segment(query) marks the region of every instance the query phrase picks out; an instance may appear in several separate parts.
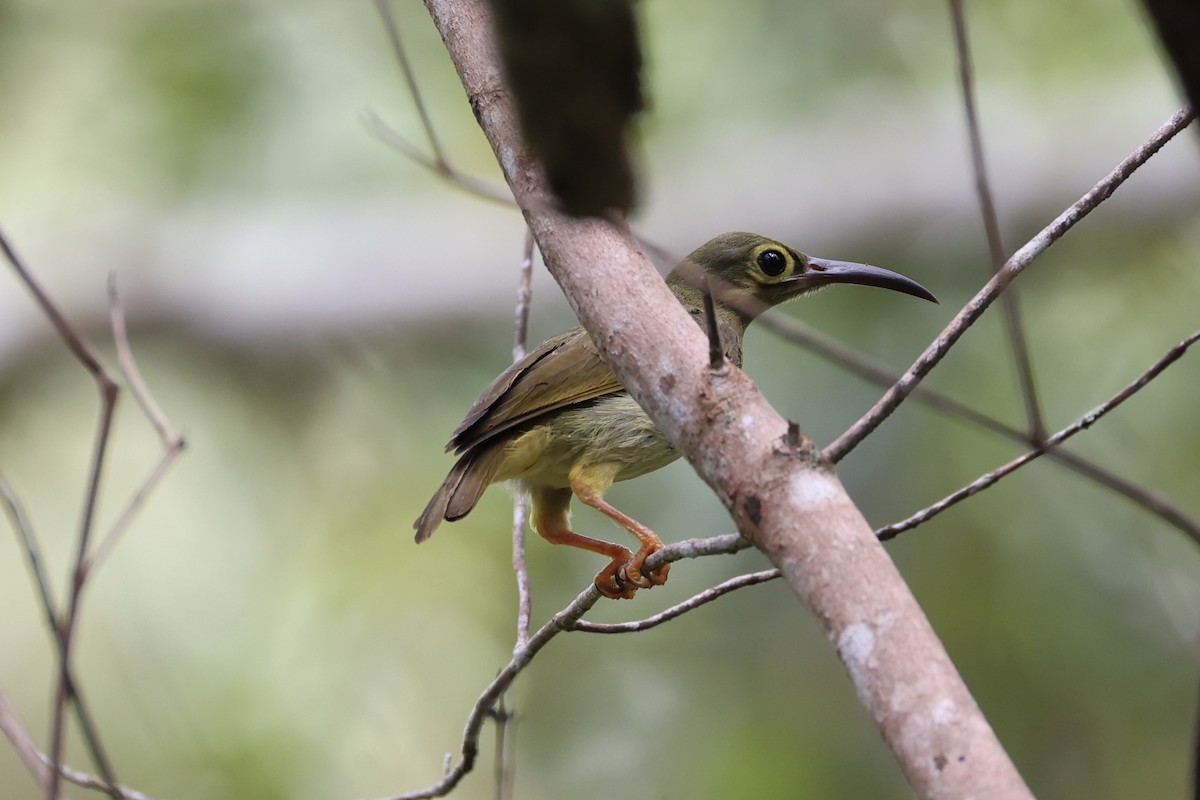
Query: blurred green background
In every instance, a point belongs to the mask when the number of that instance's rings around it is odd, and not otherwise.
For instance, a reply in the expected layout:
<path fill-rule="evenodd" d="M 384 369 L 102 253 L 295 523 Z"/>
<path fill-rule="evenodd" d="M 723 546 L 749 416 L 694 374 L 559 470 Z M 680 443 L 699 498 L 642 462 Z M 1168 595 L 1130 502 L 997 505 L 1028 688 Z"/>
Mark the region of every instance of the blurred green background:
<path fill-rule="evenodd" d="M 191 446 L 88 589 L 75 663 L 122 781 L 160 798 L 347 798 L 398 794 L 436 781 L 476 696 L 510 656 L 515 619 L 507 495 L 494 488 L 473 515 L 415 548 L 409 526 L 452 462 L 440 448 L 478 391 L 510 358 L 512 308 L 524 231 L 519 214 L 456 192 L 366 133 L 361 118 L 369 108 L 416 143 L 423 137 L 370 3 L 11 0 L 0 6 L 0 223 L 51 293 L 109 354 L 104 281 L 116 273 L 145 379 Z M 968 168 L 948 13 L 944 4 L 642 2 L 650 109 L 643 121 L 641 233 L 679 253 L 731 228 L 768 232 L 824 257 L 876 262 L 914 276 L 941 296 L 938 309 L 869 290 L 843 287 L 784 310 L 902 369 L 975 291 L 990 269 Z M 1144 511 L 1045 460 L 888 546 L 1032 789 L 1043 798 L 1184 797 L 1188 792 L 1200 643 L 1200 566 L 1195 543 Z M 539 656 L 508 698 L 517 712 L 517 797 L 907 797 L 910 793 L 817 627 L 781 584 L 738 593 L 654 631 L 622 638 L 564 634 Z M 1181 103 L 1135 4 L 988 0 L 970 4 L 983 123 L 1008 250 L 1021 244 L 1147 137 Z M 1058 429 L 1105 399 L 1196 327 L 1200 314 L 1200 149 L 1186 132 L 1019 281 L 1049 426 Z M 96 392 L 7 269 L 0 270 L 0 467 L 23 499 L 61 590 L 75 533 L 97 414 Z M 1019 453 L 1017 447 L 910 403 L 843 464 L 841 476 L 873 524 L 894 522 Z M 1076 441 L 1078 450 L 1200 515 L 1195 355 Z M 867 408 L 879 392 L 758 330 L 747 338 L 747 369 L 779 410 L 825 444 Z M 22 551 L 9 533 L 0 538 L 0 685 L 36 739 L 46 742 L 54 663 Z M 494 180 L 498 174 L 423 7 L 410 1 L 394 6 L 443 141 L 461 169 Z M 612 501 L 671 540 L 730 530 L 725 513 L 684 463 L 612 490 Z M 998 314 L 991 313 L 965 338 L 929 384 L 1019 425 L 1022 411 Z M 99 519 L 105 531 L 158 456 L 154 432 L 123 397 Z M 676 566 L 669 587 L 596 607 L 592 619 L 632 619 L 654 612 L 764 560 L 747 554 Z M 600 565 L 596 558 L 529 541 L 536 623 L 568 602 Z M 556 287 L 538 271 L 531 324 L 534 343 L 573 323 Z M 34 784 L 7 746 L 0 747 L 0 796 L 35 797 Z M 455 796 L 492 797 L 490 731 L 481 764 Z M 598 514 L 576 512 L 580 530 L 619 536 Z M 76 740 L 69 760 L 88 766 Z"/>

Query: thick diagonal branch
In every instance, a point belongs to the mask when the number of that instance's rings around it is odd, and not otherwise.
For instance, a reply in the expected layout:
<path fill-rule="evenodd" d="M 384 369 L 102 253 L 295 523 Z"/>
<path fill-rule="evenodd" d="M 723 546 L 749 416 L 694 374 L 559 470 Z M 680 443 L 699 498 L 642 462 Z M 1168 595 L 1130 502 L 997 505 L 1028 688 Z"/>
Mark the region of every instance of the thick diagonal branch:
<path fill-rule="evenodd" d="M 727 505 L 740 529 L 781 569 L 791 586 L 815 614 L 845 664 L 858 693 L 917 793 L 924 798 L 1024 798 L 1030 796 L 912 595 L 830 468 L 810 444 L 795 449 L 783 441 L 788 427 L 739 369 L 709 370 L 706 339 L 619 223 L 568 218 L 553 212 L 541 170 L 521 145 L 512 104 L 500 73 L 486 7 L 481 0 L 425 0 L 461 77 L 469 100 L 552 272 L 582 321 L 620 379 Z"/>

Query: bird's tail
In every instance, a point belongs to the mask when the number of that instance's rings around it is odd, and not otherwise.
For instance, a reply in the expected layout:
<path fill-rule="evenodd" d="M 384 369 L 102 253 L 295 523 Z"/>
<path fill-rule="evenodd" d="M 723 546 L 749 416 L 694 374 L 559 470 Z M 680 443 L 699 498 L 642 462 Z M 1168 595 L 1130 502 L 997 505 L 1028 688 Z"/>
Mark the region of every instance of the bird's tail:
<path fill-rule="evenodd" d="M 468 452 L 457 462 L 414 524 L 416 543 L 427 540 L 443 520 L 453 521 L 464 517 L 474 508 L 484 491 L 492 482 L 503 460 L 503 448 L 493 447 L 481 452 Z"/>

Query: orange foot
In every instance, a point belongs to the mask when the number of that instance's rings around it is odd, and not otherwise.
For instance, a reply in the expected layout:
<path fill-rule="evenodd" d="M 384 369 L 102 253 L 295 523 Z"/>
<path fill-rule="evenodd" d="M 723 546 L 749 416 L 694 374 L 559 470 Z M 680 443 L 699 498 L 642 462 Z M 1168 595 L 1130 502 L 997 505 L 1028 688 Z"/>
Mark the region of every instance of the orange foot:
<path fill-rule="evenodd" d="M 601 595 L 613 599 L 629 599 L 633 597 L 638 587 L 624 578 L 626 561 L 621 559 L 615 559 L 595 576 L 595 585 Z"/>
<path fill-rule="evenodd" d="M 654 586 L 665 584 L 670 568 L 670 564 L 665 564 L 658 568 L 647 572 L 644 568 L 646 559 L 662 548 L 661 541 L 656 546 L 652 545 L 642 546 L 630 561 L 619 568 L 617 573 L 618 578 L 640 588 L 650 589 Z"/>
<path fill-rule="evenodd" d="M 655 548 L 644 552 L 640 551 L 630 559 L 615 559 L 595 576 L 595 586 L 603 596 L 615 599 L 631 599 L 639 588 L 648 589 L 665 583 L 670 569 L 669 564 L 647 572 L 643 572 L 645 559 L 659 548 Z"/>

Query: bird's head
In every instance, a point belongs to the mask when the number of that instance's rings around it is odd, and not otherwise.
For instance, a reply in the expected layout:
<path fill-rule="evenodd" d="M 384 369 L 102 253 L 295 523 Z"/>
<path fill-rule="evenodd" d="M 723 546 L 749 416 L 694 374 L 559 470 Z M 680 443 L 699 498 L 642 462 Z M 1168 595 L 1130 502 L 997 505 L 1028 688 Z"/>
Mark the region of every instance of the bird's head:
<path fill-rule="evenodd" d="M 865 264 L 828 260 L 809 256 L 782 243 L 757 234 L 734 232 L 716 237 L 693 251 L 668 277 L 668 284 L 686 305 L 697 303 L 706 289 L 712 294 L 715 302 L 733 312 L 745 324 L 769 308 L 824 286 L 839 283 L 849 283 L 886 288 L 937 302 L 933 294 L 918 283 L 896 272 Z"/>

